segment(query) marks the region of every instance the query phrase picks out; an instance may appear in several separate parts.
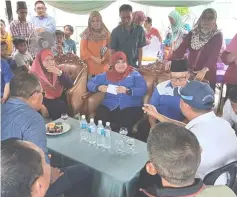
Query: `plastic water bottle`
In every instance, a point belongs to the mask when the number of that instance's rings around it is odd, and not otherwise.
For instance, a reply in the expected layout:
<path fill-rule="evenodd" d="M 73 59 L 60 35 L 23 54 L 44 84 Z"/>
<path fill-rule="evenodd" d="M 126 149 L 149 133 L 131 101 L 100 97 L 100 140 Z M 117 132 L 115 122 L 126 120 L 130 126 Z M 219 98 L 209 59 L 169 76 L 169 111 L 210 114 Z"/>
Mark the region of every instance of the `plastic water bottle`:
<path fill-rule="evenodd" d="M 104 147 L 105 141 L 105 131 L 104 127 L 102 123 L 102 120 L 100 120 L 98 121 L 97 130 L 97 146 L 100 148 Z"/>
<path fill-rule="evenodd" d="M 97 130 L 96 124 L 94 123 L 94 119 L 92 118 L 91 117 L 90 122 L 88 126 L 88 140 L 90 144 L 96 144 Z"/>
<path fill-rule="evenodd" d="M 106 122 L 105 131 L 105 141 L 104 148 L 109 149 L 111 148 L 111 131 L 110 122 Z"/>
<path fill-rule="evenodd" d="M 88 139 L 88 130 L 87 132 L 88 127 L 88 123 L 87 123 L 85 115 L 82 115 L 81 117 L 80 124 L 80 128 L 81 134 L 80 132 L 81 138 L 81 140 L 87 141 Z"/>

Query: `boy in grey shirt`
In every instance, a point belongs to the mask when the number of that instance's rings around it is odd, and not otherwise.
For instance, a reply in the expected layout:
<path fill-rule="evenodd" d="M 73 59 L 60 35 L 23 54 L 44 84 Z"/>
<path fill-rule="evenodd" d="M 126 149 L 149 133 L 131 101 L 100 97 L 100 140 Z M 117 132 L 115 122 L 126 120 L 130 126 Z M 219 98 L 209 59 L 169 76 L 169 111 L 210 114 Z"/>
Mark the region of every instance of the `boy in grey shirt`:
<path fill-rule="evenodd" d="M 14 52 L 13 59 L 14 59 L 17 66 L 17 68 L 21 68 L 22 70 L 26 70 L 28 71 L 33 61 L 33 59 L 30 53 L 28 52 L 27 47 L 27 43 L 25 39 L 23 38 L 14 38 L 13 43 L 16 49 L 15 54 Z"/>

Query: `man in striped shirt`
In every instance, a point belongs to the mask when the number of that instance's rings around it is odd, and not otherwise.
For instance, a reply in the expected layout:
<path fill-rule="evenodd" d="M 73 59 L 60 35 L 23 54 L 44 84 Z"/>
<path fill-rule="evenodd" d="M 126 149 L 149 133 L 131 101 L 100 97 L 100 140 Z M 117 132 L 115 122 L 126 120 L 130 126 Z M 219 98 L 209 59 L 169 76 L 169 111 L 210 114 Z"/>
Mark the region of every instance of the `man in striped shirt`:
<path fill-rule="evenodd" d="M 27 7 L 26 2 L 20 1 L 18 2 L 17 3 L 17 9 L 18 19 L 11 22 L 10 26 L 10 30 L 13 38 L 17 37 L 21 37 L 26 39 L 27 40 L 29 38 L 30 34 L 34 32 L 34 25 L 30 22 L 26 20 L 27 14 Z"/>

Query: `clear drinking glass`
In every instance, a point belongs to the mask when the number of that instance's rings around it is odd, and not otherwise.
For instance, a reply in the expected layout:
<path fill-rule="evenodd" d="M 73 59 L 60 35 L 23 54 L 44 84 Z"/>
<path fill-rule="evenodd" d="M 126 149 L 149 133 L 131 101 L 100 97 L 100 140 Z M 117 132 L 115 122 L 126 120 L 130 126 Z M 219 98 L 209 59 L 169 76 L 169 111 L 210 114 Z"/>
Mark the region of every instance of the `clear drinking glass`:
<path fill-rule="evenodd" d="M 124 141 L 122 140 L 115 140 L 115 150 L 117 154 L 122 154 L 126 151 L 124 151 L 125 146 L 124 145 Z"/>
<path fill-rule="evenodd" d="M 134 153 L 135 149 L 135 139 L 130 137 L 127 137 L 126 142 L 128 148 L 128 152 L 130 153 Z"/>
<path fill-rule="evenodd" d="M 81 116 L 80 113 L 76 113 L 78 114 L 74 115 L 74 119 L 78 120 L 79 122 L 81 120 Z"/>
<path fill-rule="evenodd" d="M 66 119 L 67 121 L 68 117 L 67 113 L 63 113 L 62 115 L 61 113 L 61 118 L 63 121 L 64 123 Z"/>
<path fill-rule="evenodd" d="M 121 127 L 119 132 L 123 137 L 123 139 L 126 138 L 126 137 L 128 133 L 128 132 L 127 128 L 123 127 Z"/>

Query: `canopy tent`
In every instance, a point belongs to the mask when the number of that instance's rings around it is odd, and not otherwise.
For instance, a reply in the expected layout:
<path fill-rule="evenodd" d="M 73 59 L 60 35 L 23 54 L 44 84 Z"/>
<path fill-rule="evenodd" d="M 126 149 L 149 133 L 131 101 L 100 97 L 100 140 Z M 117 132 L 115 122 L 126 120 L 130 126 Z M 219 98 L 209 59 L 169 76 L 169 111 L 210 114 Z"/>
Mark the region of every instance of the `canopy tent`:
<path fill-rule="evenodd" d="M 87 14 L 93 11 L 98 11 L 102 10 L 110 5 L 117 0 L 112 0 L 88 1 L 89 0 L 81 1 L 73 1 L 69 0 L 65 1 L 51 1 L 46 0 L 45 2 L 49 4 L 54 7 L 67 12 L 77 14 Z"/>
<path fill-rule="evenodd" d="M 189 7 L 201 5 L 206 4 L 208 4 L 214 1 L 214 0 L 182 0 L 149 0 L 131 0 L 129 1 L 137 3 L 150 6 L 163 7 Z"/>
<path fill-rule="evenodd" d="M 76 1 L 69 0 L 61 1 L 57 1 L 47 0 L 44 2 L 46 2 L 54 7 L 64 11 L 76 14 L 87 14 L 93 11 L 99 11 L 107 7 L 117 0 L 104 0 L 90 1 L 92 0 Z M 183 1 L 175 0 L 146 0 L 148 1 L 142 0 L 131 0 L 129 1 L 149 6 L 170 7 L 190 7 L 199 5 L 206 4 L 213 2 L 215 0 L 181 0 Z"/>

